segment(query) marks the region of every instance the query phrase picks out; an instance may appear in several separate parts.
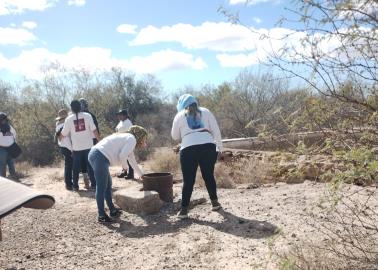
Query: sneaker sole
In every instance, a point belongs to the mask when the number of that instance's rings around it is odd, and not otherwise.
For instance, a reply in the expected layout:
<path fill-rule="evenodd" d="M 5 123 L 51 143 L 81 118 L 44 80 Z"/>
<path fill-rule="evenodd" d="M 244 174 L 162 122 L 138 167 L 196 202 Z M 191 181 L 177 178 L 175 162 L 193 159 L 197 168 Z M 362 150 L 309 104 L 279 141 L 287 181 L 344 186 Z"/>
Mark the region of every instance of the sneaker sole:
<path fill-rule="evenodd" d="M 187 219 L 190 217 L 187 215 L 181 215 L 177 216 L 177 217 L 182 220 Z"/>
<path fill-rule="evenodd" d="M 212 207 L 212 211 L 217 211 L 221 209 L 223 207 L 219 206 L 214 206 L 216 207 Z"/>

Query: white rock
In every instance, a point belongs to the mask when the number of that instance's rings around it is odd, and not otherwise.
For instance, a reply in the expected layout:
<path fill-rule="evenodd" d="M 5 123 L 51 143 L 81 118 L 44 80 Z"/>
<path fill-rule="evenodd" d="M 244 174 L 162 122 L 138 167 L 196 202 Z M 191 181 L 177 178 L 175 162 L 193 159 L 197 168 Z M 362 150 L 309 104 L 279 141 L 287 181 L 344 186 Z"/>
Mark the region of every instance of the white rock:
<path fill-rule="evenodd" d="M 163 201 L 159 198 L 159 194 L 155 191 L 141 191 L 142 185 L 134 186 L 116 191 L 114 194 L 114 198 L 117 205 L 127 212 L 138 214 L 151 214 L 159 212 L 163 205 Z"/>

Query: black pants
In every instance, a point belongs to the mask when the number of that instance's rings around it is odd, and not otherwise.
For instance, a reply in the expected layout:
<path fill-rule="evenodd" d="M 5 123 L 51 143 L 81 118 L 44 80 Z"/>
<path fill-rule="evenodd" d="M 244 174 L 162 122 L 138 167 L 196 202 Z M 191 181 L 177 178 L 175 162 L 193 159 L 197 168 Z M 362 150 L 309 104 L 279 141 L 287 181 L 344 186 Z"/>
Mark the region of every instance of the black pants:
<path fill-rule="evenodd" d="M 64 175 L 65 183 L 67 187 L 72 187 L 73 184 L 72 179 L 73 160 L 71 151 L 65 147 L 60 147 L 60 151 L 61 153 L 64 157 Z"/>
<path fill-rule="evenodd" d="M 78 188 L 79 173 L 80 173 L 82 167 L 82 163 L 85 163 L 88 173 L 92 188 L 96 186 L 96 183 L 94 175 L 93 170 L 88 160 L 88 156 L 90 149 L 86 149 L 88 150 L 74 151 L 73 152 L 73 187 Z"/>
<path fill-rule="evenodd" d="M 127 161 L 128 165 L 128 170 L 127 177 L 135 178 L 134 177 L 134 170 L 130 164 L 129 161 Z"/>
<path fill-rule="evenodd" d="M 185 148 L 180 151 L 180 160 L 183 177 L 182 203 L 182 207 L 188 207 L 192 193 L 195 181 L 196 174 L 198 166 L 200 167 L 201 173 L 211 200 L 217 199 L 216 184 L 214 176 L 214 169 L 217 158 L 216 146 L 212 142 L 207 144 L 195 145 Z"/>

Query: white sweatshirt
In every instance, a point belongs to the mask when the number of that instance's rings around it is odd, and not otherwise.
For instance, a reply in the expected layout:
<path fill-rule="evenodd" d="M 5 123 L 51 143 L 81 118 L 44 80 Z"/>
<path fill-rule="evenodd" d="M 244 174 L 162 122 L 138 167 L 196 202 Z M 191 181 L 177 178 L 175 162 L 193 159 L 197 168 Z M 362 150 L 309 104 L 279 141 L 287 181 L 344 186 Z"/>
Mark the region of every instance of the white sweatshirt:
<path fill-rule="evenodd" d="M 128 160 L 137 177 L 141 177 L 143 174 L 137 163 L 133 152 L 135 148 L 136 144 L 136 139 L 132 134 L 128 133 L 116 133 L 102 139 L 102 140 L 92 148 L 97 149 L 109 160 L 111 166 L 117 165 L 121 165 L 123 169 L 128 169 Z"/>
<path fill-rule="evenodd" d="M 58 137 L 58 144 L 60 147 L 64 147 L 71 151 L 72 151 L 72 146 L 71 139 L 68 135 L 67 137 L 63 137 L 62 141 L 61 139 L 60 141 Z M 58 132 L 62 127 L 63 129 L 64 123 L 61 123 L 57 122 L 56 127 L 56 132 Z"/>
<path fill-rule="evenodd" d="M 223 148 L 221 138 L 221 134 L 216 120 L 213 114 L 206 108 L 200 107 L 199 109 L 201 112 L 201 119 L 204 125 L 204 128 L 192 129 L 188 126 L 185 114 L 185 110 L 177 113 L 173 121 L 171 133 L 172 138 L 177 141 L 181 139 L 181 146 L 180 150 L 193 145 L 197 145 L 209 143 L 215 143 L 217 147 L 217 151 L 223 151 Z M 204 130 L 209 130 L 210 132 L 200 132 Z"/>
<path fill-rule="evenodd" d="M 16 133 L 15 129 L 11 126 L 10 127 L 10 132 L 9 132 L 4 135 L 2 134 L 4 133 L 0 132 L 0 147 L 8 147 L 12 145 L 15 142 L 16 138 Z"/>
<path fill-rule="evenodd" d="M 116 127 L 116 132 L 125 132 L 132 126 L 132 122 L 128 119 L 127 119 L 123 121 L 120 121 Z"/>
<path fill-rule="evenodd" d="M 78 115 L 78 122 L 74 113 L 68 116 L 65 121 L 63 129 L 61 133 L 64 136 L 70 136 L 72 144 L 72 151 L 80 151 L 90 149 L 93 145 L 93 133 L 96 129 L 92 116 L 89 114 L 81 111 Z"/>

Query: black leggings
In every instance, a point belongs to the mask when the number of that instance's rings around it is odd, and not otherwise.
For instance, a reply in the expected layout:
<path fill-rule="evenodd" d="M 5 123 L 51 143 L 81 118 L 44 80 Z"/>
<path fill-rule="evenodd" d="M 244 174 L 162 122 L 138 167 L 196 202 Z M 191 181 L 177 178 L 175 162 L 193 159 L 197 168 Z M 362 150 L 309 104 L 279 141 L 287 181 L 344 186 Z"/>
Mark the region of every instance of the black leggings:
<path fill-rule="evenodd" d="M 187 147 L 180 151 L 180 160 L 183 177 L 182 203 L 182 207 L 188 207 L 192 193 L 195 181 L 197 169 L 199 164 L 201 172 L 203 178 L 208 192 L 211 200 L 217 199 L 216 184 L 214 176 L 214 169 L 217 158 L 216 146 L 212 142 L 207 144 L 195 145 Z"/>

